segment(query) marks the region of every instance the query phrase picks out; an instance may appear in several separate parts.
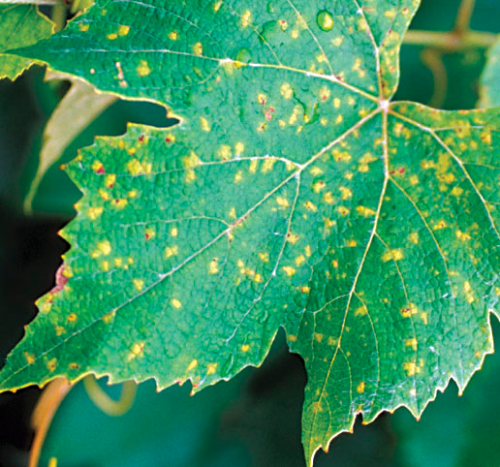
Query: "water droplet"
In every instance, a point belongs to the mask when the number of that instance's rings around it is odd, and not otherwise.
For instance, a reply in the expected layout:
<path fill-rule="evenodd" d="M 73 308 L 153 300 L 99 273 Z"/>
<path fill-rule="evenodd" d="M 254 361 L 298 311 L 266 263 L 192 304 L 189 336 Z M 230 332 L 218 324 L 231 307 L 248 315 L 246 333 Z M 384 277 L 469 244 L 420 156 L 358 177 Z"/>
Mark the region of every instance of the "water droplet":
<path fill-rule="evenodd" d="M 325 10 L 322 10 L 318 13 L 317 18 L 317 23 L 321 30 L 326 31 L 330 31 L 333 29 L 334 23 L 333 16 L 329 12 Z"/>
<path fill-rule="evenodd" d="M 239 62 L 244 63 L 246 64 L 250 62 L 252 57 L 250 52 L 249 49 L 245 48 L 243 48 L 239 50 L 236 56 L 236 60 Z"/>
<path fill-rule="evenodd" d="M 269 21 L 265 23 L 264 24 L 260 33 L 261 35 L 261 40 L 268 42 L 272 42 L 276 37 L 281 30 L 277 21 Z"/>

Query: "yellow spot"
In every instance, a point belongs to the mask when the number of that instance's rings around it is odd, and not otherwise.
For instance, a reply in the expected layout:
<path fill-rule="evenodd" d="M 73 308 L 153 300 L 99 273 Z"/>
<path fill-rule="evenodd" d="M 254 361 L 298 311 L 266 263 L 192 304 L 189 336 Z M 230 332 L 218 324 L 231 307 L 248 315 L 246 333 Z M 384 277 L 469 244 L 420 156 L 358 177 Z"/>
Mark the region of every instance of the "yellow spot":
<path fill-rule="evenodd" d="M 393 20 L 396 16 L 396 11 L 395 9 L 391 9 L 384 12 L 384 16 L 390 20 Z"/>
<path fill-rule="evenodd" d="M 113 40 L 117 39 L 118 35 L 115 33 L 111 33 L 106 36 L 108 40 Z"/>
<path fill-rule="evenodd" d="M 95 220 L 98 217 L 103 213 L 103 208 L 101 207 L 92 207 L 88 209 L 88 216 L 91 220 Z"/>
<path fill-rule="evenodd" d="M 236 210 L 235 207 L 232 207 L 228 214 L 229 217 L 235 219 L 237 218 Z"/>
<path fill-rule="evenodd" d="M 102 267 L 105 272 L 108 272 L 110 268 L 110 264 L 109 261 L 103 261 L 102 263 Z"/>
<path fill-rule="evenodd" d="M 462 195 L 464 191 L 462 188 L 458 187 L 454 187 L 451 192 L 452 194 L 453 195 L 458 197 Z"/>
<path fill-rule="evenodd" d="M 415 233 L 410 234 L 409 239 L 410 242 L 416 245 L 419 243 L 419 233 L 417 232 L 413 232 Z"/>
<path fill-rule="evenodd" d="M 446 221 L 442 220 L 436 223 L 433 228 L 435 230 L 441 230 L 447 228 L 447 224 Z"/>
<path fill-rule="evenodd" d="M 365 306 L 362 306 L 357 309 L 354 314 L 356 317 L 363 316 L 367 315 L 368 313 L 368 312 Z"/>
<path fill-rule="evenodd" d="M 281 207 L 285 208 L 289 206 L 289 203 L 287 199 L 283 197 L 279 196 L 278 196 L 276 200 L 277 204 Z"/>
<path fill-rule="evenodd" d="M 235 153 L 236 155 L 240 155 L 243 154 L 245 147 L 245 145 L 241 142 L 237 142 L 235 146 Z"/>
<path fill-rule="evenodd" d="M 213 10 L 214 12 L 218 12 L 223 3 L 222 0 L 218 0 L 220 1 L 216 1 L 213 5 Z"/>
<path fill-rule="evenodd" d="M 91 256 L 95 258 L 99 256 L 104 255 L 106 256 L 110 254 L 112 250 L 111 245 L 109 241 L 103 241 L 99 243 L 98 242 L 96 249 L 92 254 Z"/>
<path fill-rule="evenodd" d="M 410 347 L 412 347 L 413 350 L 416 351 L 418 347 L 418 342 L 416 338 L 412 338 L 410 339 L 406 339 L 405 342 L 405 346 Z"/>
<path fill-rule="evenodd" d="M 208 375 L 213 374 L 217 373 L 216 372 L 217 367 L 217 363 L 213 363 L 215 364 L 209 364 L 207 367 L 207 373 Z"/>
<path fill-rule="evenodd" d="M 286 99 L 290 99 L 293 95 L 293 91 L 289 83 L 286 82 L 281 85 L 280 90 L 281 95 Z"/>
<path fill-rule="evenodd" d="M 335 124 L 337 124 L 337 125 L 343 122 L 344 119 L 342 115 L 338 115 L 336 119 L 335 120 Z"/>
<path fill-rule="evenodd" d="M 425 325 L 428 325 L 428 316 L 427 312 L 422 312 L 420 315 L 421 320 L 422 320 Z"/>
<path fill-rule="evenodd" d="M 394 261 L 398 261 L 403 259 L 403 253 L 402 249 L 394 249 L 385 253 L 382 257 L 382 261 L 387 262 L 392 260 Z"/>
<path fill-rule="evenodd" d="M 334 199 L 331 192 L 326 192 L 323 196 L 323 201 L 327 202 L 326 203 L 331 205 L 334 204 Z"/>
<path fill-rule="evenodd" d="M 266 262 L 266 263 L 269 262 L 269 255 L 266 251 L 265 253 L 261 252 L 262 253 L 258 253 L 258 257 L 259 257 L 261 261 Z"/>
<path fill-rule="evenodd" d="M 140 279 L 133 279 L 132 281 L 136 289 L 139 291 L 143 290 L 144 286 L 144 280 Z"/>
<path fill-rule="evenodd" d="M 105 315 L 104 315 L 102 319 L 104 323 L 108 324 L 115 318 L 116 312 L 117 311 L 114 311 L 110 312 Z"/>
<path fill-rule="evenodd" d="M 323 339 L 324 335 L 320 333 L 314 333 L 314 337 L 317 342 L 321 343 Z"/>
<path fill-rule="evenodd" d="M 47 369 L 51 372 L 55 371 L 57 366 L 57 360 L 58 359 L 54 358 L 47 362 Z"/>
<path fill-rule="evenodd" d="M 305 252 L 307 257 L 311 257 L 312 255 L 312 251 L 310 246 L 308 244 L 305 248 Z"/>
<path fill-rule="evenodd" d="M 238 183 L 242 181 L 243 180 L 243 176 L 242 171 L 238 171 L 235 176 L 234 181 L 234 183 Z"/>
<path fill-rule="evenodd" d="M 291 276 L 293 276 L 296 272 L 296 271 L 293 267 L 287 266 L 285 266 L 282 268 L 286 275 L 290 277 Z"/>
<path fill-rule="evenodd" d="M 134 198 L 137 197 L 137 190 L 132 190 L 127 193 L 130 198 Z"/>
<path fill-rule="evenodd" d="M 35 358 L 34 354 L 29 353 L 25 351 L 24 354 L 24 356 L 29 366 L 35 362 Z"/>
<path fill-rule="evenodd" d="M 178 246 L 177 245 L 170 247 L 166 247 L 165 252 L 165 257 L 168 258 L 169 258 L 178 254 Z"/>
<path fill-rule="evenodd" d="M 364 393 L 365 389 L 365 382 L 360 382 L 357 387 L 357 392 L 360 394 Z"/>
<path fill-rule="evenodd" d="M 470 240 L 471 240 L 471 238 L 470 234 L 465 233 L 459 230 L 457 230 L 455 234 L 457 239 L 463 242 Z"/>
<path fill-rule="evenodd" d="M 463 285 L 463 289 L 466 297 L 466 301 L 470 304 L 472 304 L 475 300 L 475 299 L 472 288 L 469 282 L 467 281 L 465 281 Z"/>
<path fill-rule="evenodd" d="M 123 261 L 122 258 L 115 258 L 114 263 L 116 267 L 121 267 L 123 265 Z"/>
<path fill-rule="evenodd" d="M 196 56 L 202 56 L 203 52 L 203 46 L 201 42 L 198 42 L 193 45 L 193 51 Z"/>
<path fill-rule="evenodd" d="M 307 286 L 302 286 L 300 289 L 300 290 L 302 293 L 306 293 L 306 294 L 310 293 L 311 288 Z"/>
<path fill-rule="evenodd" d="M 348 240 L 346 244 L 347 247 L 356 247 L 357 245 L 357 241 L 353 239 L 349 240 Z"/>
<path fill-rule="evenodd" d="M 241 26 L 244 28 L 248 27 L 250 25 L 251 19 L 252 14 L 250 10 L 246 9 L 241 18 Z"/>
<path fill-rule="evenodd" d="M 339 206 L 337 209 L 338 213 L 342 216 L 344 217 L 350 214 L 350 210 L 347 208 L 343 206 Z"/>
<path fill-rule="evenodd" d="M 226 160 L 230 159 L 232 155 L 232 151 L 231 146 L 227 145 L 221 145 L 221 146 L 218 151 L 218 155 L 222 160 Z"/>
<path fill-rule="evenodd" d="M 356 210 L 361 216 L 368 217 L 375 216 L 377 212 L 372 209 L 362 206 L 358 206 L 356 209 Z"/>
<path fill-rule="evenodd" d="M 133 176 L 134 176 L 151 173 L 152 168 L 152 164 L 144 162 L 140 162 L 139 160 L 135 159 L 131 159 L 127 164 L 127 169 L 129 173 Z"/>
<path fill-rule="evenodd" d="M 209 266 L 209 274 L 214 275 L 218 273 L 219 272 L 218 263 L 218 258 L 214 258 L 210 261 Z"/>
<path fill-rule="evenodd" d="M 137 66 L 136 71 L 139 77 L 144 77 L 148 76 L 151 72 L 151 70 L 149 66 L 147 61 L 143 60 L 141 60 L 139 65 Z"/>
<path fill-rule="evenodd" d="M 320 180 L 314 184 L 312 188 L 315 193 L 318 193 L 323 190 L 326 186 L 325 182 Z"/>
<path fill-rule="evenodd" d="M 247 344 L 245 344 L 241 346 L 241 351 L 245 353 L 249 351 L 250 350 L 250 346 Z"/>
<path fill-rule="evenodd" d="M 109 188 L 113 188 L 114 185 L 116 181 L 116 175 L 114 174 L 110 174 L 106 176 L 105 181 L 105 185 Z"/>
<path fill-rule="evenodd" d="M 195 359 L 194 358 L 188 366 L 186 371 L 188 371 L 188 372 L 193 370 L 197 367 L 198 363 L 199 362 Z"/>
<path fill-rule="evenodd" d="M 127 360 L 130 361 L 142 355 L 145 344 L 144 342 L 137 342 L 139 343 L 134 343 L 131 347 L 129 352 L 127 356 Z"/>
<path fill-rule="evenodd" d="M 314 176 L 318 176 L 324 173 L 322 169 L 316 166 L 315 166 L 311 168 L 310 173 Z"/>
<path fill-rule="evenodd" d="M 170 235 L 173 237 L 177 237 L 178 235 L 178 229 L 177 227 L 173 227 L 170 231 Z"/>
<path fill-rule="evenodd" d="M 290 233 L 287 237 L 287 241 L 291 244 L 295 244 L 299 239 L 299 235 L 298 234 L 294 234 Z"/>
<path fill-rule="evenodd" d="M 130 27 L 125 25 L 120 25 L 119 29 L 118 30 L 118 35 L 123 37 L 124 36 L 128 35 L 129 31 L 130 31 Z"/>
<path fill-rule="evenodd" d="M 316 212 L 317 210 L 317 208 L 315 204 L 310 201 L 307 201 L 304 205 L 307 210 L 310 211 Z"/>
<path fill-rule="evenodd" d="M 175 31 L 171 31 L 173 32 L 170 32 L 168 36 L 169 38 L 170 39 L 175 41 L 178 40 L 179 36 L 179 34 Z"/>
<path fill-rule="evenodd" d="M 276 161 L 275 159 L 268 158 L 270 159 L 266 159 L 263 164 L 261 170 L 262 173 L 266 173 L 270 172 L 273 168 L 274 165 Z"/>
<path fill-rule="evenodd" d="M 343 43 L 344 37 L 340 36 L 337 37 L 331 40 L 331 42 L 334 46 L 339 47 Z"/>
<path fill-rule="evenodd" d="M 260 92 L 257 96 L 257 102 L 262 105 L 266 104 L 267 100 L 267 96 L 265 94 L 261 93 Z"/>
<path fill-rule="evenodd" d="M 403 370 L 407 372 L 407 376 L 409 376 L 410 377 L 415 375 L 416 374 L 420 373 L 421 369 L 417 365 L 415 362 L 406 362 L 404 363 L 403 364 Z"/>
<path fill-rule="evenodd" d="M 171 302 L 172 306 L 177 309 L 180 309 L 182 307 L 182 303 L 177 299 L 172 299 Z"/>
<path fill-rule="evenodd" d="M 296 342 L 298 338 L 297 337 L 296 335 L 288 335 L 288 340 L 291 342 Z"/>
<path fill-rule="evenodd" d="M 295 259 L 295 263 L 297 266 L 301 266 L 306 260 L 305 256 L 304 255 L 300 255 Z"/>
<path fill-rule="evenodd" d="M 256 173 L 258 165 L 258 160 L 252 160 L 249 166 L 249 171 L 252 173 Z"/>
<path fill-rule="evenodd" d="M 338 260 L 332 260 L 332 266 L 336 269 L 338 269 L 339 265 L 339 264 Z"/>
<path fill-rule="evenodd" d="M 118 199 L 114 201 L 114 206 L 119 209 L 122 209 L 127 206 L 128 202 L 126 199 Z"/>
<path fill-rule="evenodd" d="M 80 31 L 84 32 L 89 30 L 89 24 L 84 24 L 80 23 L 79 26 Z"/>

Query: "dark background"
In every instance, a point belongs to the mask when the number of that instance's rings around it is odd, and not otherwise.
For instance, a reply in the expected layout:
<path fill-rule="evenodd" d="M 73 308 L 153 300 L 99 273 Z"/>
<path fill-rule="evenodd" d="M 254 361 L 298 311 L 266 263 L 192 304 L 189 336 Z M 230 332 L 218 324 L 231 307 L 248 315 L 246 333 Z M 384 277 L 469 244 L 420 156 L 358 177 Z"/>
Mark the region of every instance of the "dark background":
<path fill-rule="evenodd" d="M 58 411 L 45 444 L 40 465 L 46 466 L 50 457 L 57 457 L 59 466 L 66 466 L 281 467 L 304 467 L 300 435 L 300 416 L 306 379 L 302 361 L 287 352 L 281 333 L 263 368 L 246 370 L 229 383 L 221 383 L 189 398 L 190 387 L 172 387 L 157 395 L 152 381 L 141 385 L 133 408 L 124 416 L 115 418 L 105 415 L 90 402 L 81 383 L 72 390 Z M 0 353 L 1 360 L 23 335 L 23 326 L 35 317 L 34 300 L 52 287 L 61 254 L 69 247 L 56 233 L 74 214 L 73 205 L 81 195 L 64 173 L 55 165 L 44 178 L 34 202 L 34 216 L 22 214 L 22 201 L 36 169 L 43 127 L 67 87 L 43 83 L 43 69 L 34 67 L 15 82 L 0 81 Z M 430 405 L 418 424 L 404 408 L 391 415 L 383 414 L 370 426 L 357 423 L 353 435 L 343 434 L 332 442 L 329 454 L 318 453 L 315 466 L 426 466 L 499 467 L 500 460 L 500 356 L 487 357 L 484 369 L 474 377 L 463 397 L 459 398 L 454 383 Z M 0 466 L 26 466 L 29 446 L 33 435 L 29 425 L 29 418 L 40 392 L 36 387 L 0 396 Z M 82 133 L 65 153 L 62 163 L 73 158 L 79 148 L 91 144 L 95 135 L 117 135 L 125 133 L 127 121 L 161 126 L 169 125 L 163 109 L 153 104 L 122 102 L 116 103 Z M 485 62 L 484 51 L 471 50 L 461 54 L 448 54 L 443 57 L 449 80 L 448 92 L 440 104 L 445 109 L 474 108 L 478 97 L 478 80 Z M 432 73 L 420 61 L 421 47 L 403 46 L 401 83 L 397 98 L 429 103 L 434 89 Z M 411 28 L 420 29 L 450 30 L 454 23 L 459 0 L 425 0 Z M 472 24 L 475 29 L 500 33 L 500 0 L 478 0 Z M 116 398 L 120 388 L 107 388 Z M 495 321 L 496 334 L 500 337 L 500 328 Z"/>

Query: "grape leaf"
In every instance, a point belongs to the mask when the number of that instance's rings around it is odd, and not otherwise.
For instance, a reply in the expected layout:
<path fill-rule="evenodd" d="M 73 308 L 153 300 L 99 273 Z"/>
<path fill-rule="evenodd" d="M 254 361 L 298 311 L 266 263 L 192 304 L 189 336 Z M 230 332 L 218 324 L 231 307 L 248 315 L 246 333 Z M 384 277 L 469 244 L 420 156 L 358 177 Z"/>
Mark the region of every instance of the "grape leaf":
<path fill-rule="evenodd" d="M 0 5 L 0 79 L 7 78 L 13 80 L 32 64 L 31 60 L 13 55 L 8 55 L 4 53 L 6 50 L 30 45 L 42 39 L 49 37 L 53 32 L 53 25 L 44 15 L 40 14 L 35 5 Z"/>
<path fill-rule="evenodd" d="M 382 411 L 404 406 L 418 416 L 430 400 L 454 378 L 461 391 L 493 347 L 488 312 L 496 313 L 499 293 L 498 160 L 500 117 L 498 110 L 445 112 L 406 102 L 389 102 L 398 84 L 400 44 L 419 1 L 293 0 L 280 1 L 216 0 L 119 2 L 102 0 L 58 35 L 18 53 L 49 63 L 55 69 L 81 77 L 104 91 L 163 104 L 179 113 L 180 124 L 168 130 L 132 125 L 121 138 L 100 138 L 68 166 L 68 172 L 84 193 L 77 218 L 62 233 L 73 247 L 65 256 L 57 287 L 39 300 L 40 313 L 10 356 L 0 376 L 1 390 L 43 383 L 59 375 L 75 380 L 87 373 L 110 376 L 111 381 L 155 379 L 159 389 L 190 379 L 195 392 L 222 379 L 229 379 L 248 365 L 261 365 L 280 326 L 286 330 L 290 349 L 304 357 L 308 378 L 303 415 L 303 444 L 309 465 L 319 447 L 326 448 L 334 435 L 351 429 L 358 413 L 369 423 Z"/>
<path fill-rule="evenodd" d="M 487 62 L 485 68 L 481 77 L 480 98 L 479 106 L 484 108 L 493 107 L 500 105 L 500 38 L 488 52 Z"/>

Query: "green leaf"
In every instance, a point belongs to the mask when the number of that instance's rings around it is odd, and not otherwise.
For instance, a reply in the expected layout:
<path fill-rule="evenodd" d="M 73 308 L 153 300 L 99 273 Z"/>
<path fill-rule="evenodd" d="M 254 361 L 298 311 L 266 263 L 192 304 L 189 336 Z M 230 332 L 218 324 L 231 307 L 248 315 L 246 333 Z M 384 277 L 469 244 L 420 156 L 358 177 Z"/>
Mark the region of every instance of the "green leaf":
<path fill-rule="evenodd" d="M 0 79 L 7 78 L 13 80 L 32 64 L 32 60 L 27 59 L 13 55 L 7 55 L 3 52 L 7 50 L 30 45 L 42 39 L 48 38 L 53 32 L 53 25 L 45 16 L 40 13 L 35 5 L 12 5 L 0 5 Z"/>
<path fill-rule="evenodd" d="M 99 2 L 58 35 L 19 53 L 48 62 L 52 68 L 79 76 L 104 91 L 165 104 L 179 114 L 180 124 L 168 131 L 133 125 L 122 138 L 100 138 L 68 167 L 68 172 L 84 193 L 77 218 L 62 233 L 73 247 L 65 256 L 57 287 L 39 301 L 40 313 L 10 357 L 0 376 L 1 390 L 45 383 L 58 375 L 74 380 L 89 372 L 109 375 L 112 381 L 155 379 L 160 389 L 190 379 L 195 391 L 233 376 L 249 365 L 261 365 L 280 326 L 286 330 L 290 348 L 304 358 L 308 375 L 303 416 L 303 440 L 307 462 L 339 432 L 351 430 L 358 413 L 369 423 L 381 412 L 405 405 L 415 416 L 454 378 L 461 391 L 493 347 L 488 312 L 497 312 L 499 257 L 498 171 L 500 115 L 498 111 L 445 112 L 410 103 L 389 102 L 398 84 L 398 55 L 402 38 L 419 2 L 413 1 L 366 0 L 259 2 L 249 0 L 164 2 Z"/>
<path fill-rule="evenodd" d="M 499 106 L 500 104 L 500 38 L 493 47 L 488 52 L 488 59 L 483 74 L 481 78 L 480 97 L 479 107 L 485 108 Z"/>

